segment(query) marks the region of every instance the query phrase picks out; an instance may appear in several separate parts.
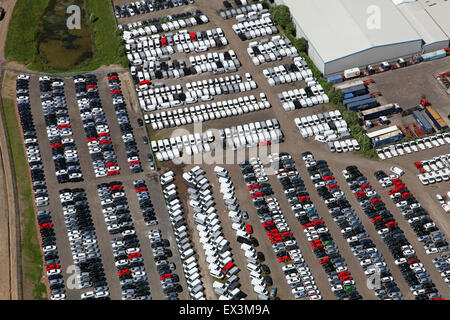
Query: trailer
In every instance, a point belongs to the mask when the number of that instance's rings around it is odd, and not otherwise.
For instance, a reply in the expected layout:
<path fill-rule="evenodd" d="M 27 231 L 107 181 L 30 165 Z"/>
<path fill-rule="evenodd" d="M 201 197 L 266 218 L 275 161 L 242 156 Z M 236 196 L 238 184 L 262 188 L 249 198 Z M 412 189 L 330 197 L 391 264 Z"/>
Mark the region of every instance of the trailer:
<path fill-rule="evenodd" d="M 327 78 L 327 82 L 331 82 L 335 84 L 343 82 L 343 80 L 344 80 L 342 75 L 335 75 L 337 76 L 332 76 Z"/>
<path fill-rule="evenodd" d="M 377 106 L 378 102 L 373 98 L 367 98 L 369 99 L 354 102 L 347 105 L 347 109 L 349 110 L 356 111 L 360 111 L 372 108 Z"/>
<path fill-rule="evenodd" d="M 423 131 L 424 133 L 428 134 L 434 132 L 434 130 L 432 126 L 431 125 L 420 112 L 416 110 L 416 111 L 413 112 L 413 116 L 416 121 L 419 125 Z"/>
<path fill-rule="evenodd" d="M 366 95 L 355 96 L 351 98 L 347 98 L 346 100 L 344 97 L 343 104 L 346 106 L 354 102 L 365 100 L 371 98 L 371 94 L 364 94 Z"/>
<path fill-rule="evenodd" d="M 348 93 L 352 93 L 354 96 L 358 95 L 362 95 L 368 93 L 368 91 L 366 85 L 362 84 L 363 85 L 359 85 L 347 88 L 341 90 L 344 95 Z"/>
<path fill-rule="evenodd" d="M 348 88 L 353 87 L 360 85 L 362 85 L 365 83 L 361 80 L 357 80 L 355 81 L 347 82 L 336 85 L 335 88 L 341 90 Z"/>
<path fill-rule="evenodd" d="M 363 111 L 359 113 L 360 118 L 364 120 L 369 120 L 377 118 L 381 116 L 384 116 L 389 115 L 396 112 L 396 105 L 394 104 L 388 104 L 382 106 Z"/>
<path fill-rule="evenodd" d="M 425 108 L 425 112 L 427 115 L 432 121 L 435 126 L 438 130 L 438 131 L 445 130 L 449 128 L 448 126 L 438 113 L 434 108 L 430 106 L 426 106 Z"/>

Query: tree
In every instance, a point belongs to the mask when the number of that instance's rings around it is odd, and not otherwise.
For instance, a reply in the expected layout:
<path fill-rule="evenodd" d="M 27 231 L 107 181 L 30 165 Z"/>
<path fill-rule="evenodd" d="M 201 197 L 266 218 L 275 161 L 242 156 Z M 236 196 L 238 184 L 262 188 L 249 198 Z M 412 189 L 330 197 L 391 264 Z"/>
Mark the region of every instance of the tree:
<path fill-rule="evenodd" d="M 272 7 L 270 11 L 275 21 L 284 29 L 291 23 L 291 17 L 290 12 L 288 7 L 283 5 L 279 5 L 281 6 Z"/>

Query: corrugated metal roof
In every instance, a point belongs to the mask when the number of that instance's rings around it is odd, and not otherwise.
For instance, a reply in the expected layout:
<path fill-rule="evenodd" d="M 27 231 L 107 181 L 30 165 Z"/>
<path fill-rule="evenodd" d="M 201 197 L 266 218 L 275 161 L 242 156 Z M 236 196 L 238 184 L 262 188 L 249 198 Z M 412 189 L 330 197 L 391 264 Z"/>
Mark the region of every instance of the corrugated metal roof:
<path fill-rule="evenodd" d="M 389 127 L 379 130 L 368 133 L 367 134 L 368 137 L 371 138 L 377 137 L 388 133 L 394 132 L 398 130 L 399 130 L 397 126 L 392 126 L 390 127 Z"/>
<path fill-rule="evenodd" d="M 299 24 L 302 30 L 321 57 L 324 62 L 328 62 L 372 48 L 398 43 L 421 40 L 420 36 L 410 25 L 391 0 L 315 0 L 281 0 L 281 2 L 289 6 L 292 15 Z M 375 9 L 379 10 L 380 23 L 378 28 L 369 28 L 368 23 Z M 416 51 L 420 51 L 420 43 Z"/>
<path fill-rule="evenodd" d="M 426 44 L 430 44 L 443 41 L 448 41 L 449 39 L 447 35 L 445 34 L 432 17 L 426 10 L 420 2 L 413 0 L 415 1 L 402 2 L 397 5 L 397 7 L 400 11 L 410 23 L 413 28 L 417 31 Z"/>
<path fill-rule="evenodd" d="M 447 38 L 450 38 L 450 1 L 444 0 L 418 0 L 436 23 L 437 23 L 440 28 L 447 36 Z"/>

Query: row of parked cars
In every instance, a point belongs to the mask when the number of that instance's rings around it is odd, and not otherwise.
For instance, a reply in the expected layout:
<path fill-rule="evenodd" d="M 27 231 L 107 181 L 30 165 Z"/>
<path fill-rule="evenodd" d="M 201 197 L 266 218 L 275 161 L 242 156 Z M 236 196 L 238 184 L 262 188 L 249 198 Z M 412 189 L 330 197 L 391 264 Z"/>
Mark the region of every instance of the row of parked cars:
<path fill-rule="evenodd" d="M 450 254 L 446 253 L 439 257 L 434 258 L 432 261 L 437 269 L 440 273 L 448 287 L 450 287 Z"/>
<path fill-rule="evenodd" d="M 239 19 L 238 23 L 232 25 L 232 28 L 242 41 L 251 40 L 258 37 L 276 34 L 279 32 L 275 22 L 274 22 L 270 13 L 265 13 L 259 14 L 255 11 L 251 11 Z"/>
<path fill-rule="evenodd" d="M 267 13 L 269 8 L 268 4 L 260 1 L 261 0 L 253 0 L 253 4 L 250 4 L 250 0 L 237 0 L 241 2 L 241 4 L 234 8 L 230 5 L 226 5 L 224 10 L 218 11 L 223 20 L 230 19 L 234 17 L 243 17 L 250 12 Z"/>
<path fill-rule="evenodd" d="M 295 166 L 295 162 L 289 154 L 283 153 L 272 155 L 271 160 L 272 167 L 277 173 L 277 177 L 281 184 L 293 212 L 297 219 L 301 225 L 310 246 L 319 263 L 327 274 L 327 278 L 330 286 L 337 299 L 342 300 L 358 300 L 362 298 L 356 288 L 355 283 L 348 268 L 345 260 L 340 254 L 339 249 L 326 226 L 324 219 L 318 212 L 308 193 L 304 182 L 300 176 Z M 313 169 L 314 163 L 309 161 L 312 158 L 310 152 L 303 152 L 302 157 L 308 169 L 311 166 L 312 170 L 307 172 L 316 174 Z M 325 185 L 324 181 L 320 180 L 318 176 L 312 176 L 312 182 L 316 190 Z"/>
<path fill-rule="evenodd" d="M 117 163 L 117 159 L 111 139 L 109 128 L 98 92 L 97 79 L 94 75 L 89 74 L 85 76 L 74 76 L 74 81 L 78 106 L 84 129 L 95 175 L 97 177 L 114 176 L 120 174 L 120 169 Z"/>
<path fill-rule="evenodd" d="M 195 252 L 193 247 L 187 230 L 175 231 L 181 228 L 186 228 L 186 222 L 183 216 L 183 208 L 179 198 L 176 185 L 172 183 L 174 179 L 174 172 L 168 172 L 162 176 L 161 184 L 166 186 L 163 190 L 166 206 L 168 210 L 169 217 L 175 236 L 175 238 L 180 257 L 183 262 L 183 271 L 187 282 L 192 283 L 201 278 L 198 262 L 195 256 Z M 188 287 L 191 299 L 196 300 L 205 300 L 204 293 L 204 285 L 199 285 L 194 287 Z"/>
<path fill-rule="evenodd" d="M 186 83 L 186 90 L 187 88 L 186 96 L 189 98 L 190 96 L 194 102 L 199 99 L 203 101 L 207 101 L 213 99 L 213 97 L 217 95 L 239 93 L 253 90 L 258 88 L 256 83 L 253 79 L 250 73 L 246 73 L 244 82 L 243 79 L 240 75 L 234 75 L 216 78 L 200 81 L 200 80 L 189 83 Z"/>
<path fill-rule="evenodd" d="M 390 197 L 401 211 L 403 216 L 408 222 L 418 237 L 418 239 L 423 245 L 428 255 L 449 251 L 450 249 L 449 243 L 446 241 L 444 233 L 439 231 L 439 229 L 427 212 L 421 205 L 407 187 L 400 177 L 394 179 L 394 176 L 389 176 L 382 171 L 377 171 L 375 174 L 378 180 L 389 178 L 393 188 L 387 192 Z"/>
<path fill-rule="evenodd" d="M 126 24 L 119 24 L 118 27 L 123 33 L 123 38 L 126 40 L 135 37 L 150 35 L 165 32 L 175 31 L 181 29 L 198 25 L 201 25 L 209 22 L 209 19 L 199 10 L 195 10 L 164 17 L 153 18 L 148 20 L 138 21 Z"/>
<path fill-rule="evenodd" d="M 172 256 L 171 250 L 167 247 L 171 245 L 168 240 L 162 237 L 161 229 L 156 228 L 149 231 L 148 236 L 152 249 L 154 261 L 158 269 L 159 276 L 162 289 L 166 300 L 178 300 L 178 292 L 181 292 L 183 290 L 182 285 L 178 283 L 180 280 L 178 275 L 173 272 L 176 266 L 173 262 L 169 262 L 168 258 Z"/>
<path fill-rule="evenodd" d="M 417 175 L 422 184 L 425 185 L 436 183 L 439 183 L 443 181 L 450 181 L 450 154 L 444 154 L 439 156 L 433 157 L 432 159 L 426 160 L 418 161 L 414 163 L 416 167 L 421 173 Z"/>
<path fill-rule="evenodd" d="M 257 66 L 266 63 L 283 60 L 283 56 L 284 57 L 288 56 L 292 58 L 299 56 L 299 55 L 296 49 L 288 38 L 278 35 L 271 38 L 265 38 L 259 41 L 250 42 L 247 51 L 253 62 Z"/>
<path fill-rule="evenodd" d="M 295 64 L 289 64 L 288 64 L 271 67 L 263 70 L 263 73 L 270 86 L 274 86 L 283 84 L 287 84 L 303 80 L 301 73 Z"/>
<path fill-rule="evenodd" d="M 332 171 L 329 168 L 327 162 L 322 160 L 316 161 L 312 154 L 308 154 L 305 161 L 308 171 L 313 182 L 318 183 L 317 191 L 325 203 L 331 216 L 341 230 L 342 235 L 346 240 L 350 247 L 352 252 L 359 262 L 365 275 L 371 280 L 375 273 L 380 281 L 371 287 L 378 299 L 382 300 L 387 299 L 394 299 L 398 300 L 402 299 L 402 295 L 395 282 L 382 254 L 377 250 L 376 246 L 364 228 L 362 223 L 341 189 L 337 183 Z M 348 270 L 338 273 L 344 285 L 338 285 L 331 288 L 334 292 L 339 291 L 343 292 L 346 288 L 346 280 L 352 280 Z M 399 293 L 394 295 L 389 296 L 390 293 L 395 291 Z M 325 183 L 322 186 L 321 181 Z"/>
<path fill-rule="evenodd" d="M 154 209 L 147 186 L 144 180 L 141 179 L 133 181 L 133 185 L 135 189 L 139 204 L 140 209 L 144 218 L 144 222 L 145 222 L 147 226 L 153 226 L 158 224 Z"/>
<path fill-rule="evenodd" d="M 146 14 L 152 12 L 171 8 L 190 4 L 194 4 L 194 0 L 147 0 L 143 1 L 137 1 L 115 6 L 115 17 L 118 19 L 123 18 L 130 17 L 141 14 Z"/>
<path fill-rule="evenodd" d="M 428 273 L 418 258 L 413 248 L 409 242 L 390 211 L 386 208 L 385 204 L 364 175 L 359 170 L 356 166 L 348 166 L 342 172 L 349 186 L 364 212 L 373 224 L 377 232 L 388 247 L 395 261 L 408 285 L 410 290 L 417 300 L 422 300 L 439 298 L 439 294 Z M 385 288 L 390 297 L 399 296 L 399 290 L 395 289 Z"/>
<path fill-rule="evenodd" d="M 224 167 L 215 166 L 214 171 L 219 182 L 220 192 L 223 196 L 223 199 L 227 208 L 232 228 L 236 231 L 236 237 L 242 237 L 245 232 L 250 235 L 253 234 L 253 227 L 249 224 L 245 224 L 244 219 L 248 217 L 248 213 L 240 209 L 238 202 L 235 196 L 235 189 L 229 173 Z M 239 290 L 235 290 L 240 286 L 237 276 L 228 279 L 225 285 L 215 282 L 213 286 L 217 294 L 222 296 L 226 293 L 227 298 L 238 298 L 241 293 Z M 272 285 L 273 283 L 270 276 L 263 277 L 260 268 L 255 270 L 250 270 L 251 285 L 256 293 L 263 291 L 261 287 L 264 287 L 264 283 Z M 265 258 L 262 252 L 258 252 L 251 246 L 242 242 L 241 247 L 247 260 L 247 263 L 256 264 L 256 262 L 261 261 Z M 231 273 L 231 268 L 236 266 L 230 266 L 226 269 Z M 270 186 L 264 190 L 267 191 L 271 191 Z M 248 264 L 247 267 L 252 267 Z"/>
<path fill-rule="evenodd" d="M 450 133 L 446 132 L 422 138 L 417 139 L 409 142 L 400 143 L 393 145 L 376 149 L 377 155 L 381 160 L 390 159 L 394 157 L 401 156 L 408 154 L 433 148 L 434 147 L 439 147 L 450 143 Z"/>
<path fill-rule="evenodd" d="M 140 246 L 129 209 L 127 198 L 125 194 L 123 184 L 117 180 L 113 182 L 98 184 L 97 189 L 98 195 L 101 202 L 104 217 L 109 233 L 116 236 L 110 240 L 113 252 L 115 265 L 121 286 L 122 300 L 132 300 L 136 299 L 143 300 L 147 300 L 151 299 L 147 273 L 146 272 Z"/>
<path fill-rule="evenodd" d="M 114 72 L 107 75 L 108 79 L 109 87 L 117 119 L 125 146 L 129 168 L 132 173 L 138 173 L 143 171 L 141 162 L 139 156 L 139 151 L 135 139 L 132 126 L 128 114 L 125 99 L 121 90 L 121 83 L 118 74 Z"/>
<path fill-rule="evenodd" d="M 253 95 L 247 96 L 243 96 L 233 99 L 226 100 L 204 104 L 172 110 L 166 112 L 164 111 L 152 114 L 144 114 L 144 120 L 151 125 L 153 130 L 158 130 L 166 128 L 181 126 L 188 124 L 241 115 L 248 113 L 270 108 L 271 106 L 266 97 L 265 93 L 260 93 L 260 101 Z"/>
<path fill-rule="evenodd" d="M 21 125 L 28 163 L 30 170 L 31 179 L 33 184 L 33 188 L 34 200 L 36 207 L 41 207 L 48 206 L 49 202 L 47 186 L 36 131 L 31 110 L 31 104 L 29 94 L 29 76 L 21 74 L 17 77 L 16 84 L 16 98 L 18 111 Z"/>
<path fill-rule="evenodd" d="M 41 244 L 44 253 L 45 267 L 49 283 L 49 287 L 51 291 L 51 300 L 66 300 L 66 294 L 63 276 L 63 273 L 56 244 L 56 241 L 54 227 L 52 220 L 51 213 L 49 210 L 39 210 L 36 214 L 41 236 Z"/>
<path fill-rule="evenodd" d="M 105 275 L 96 233 L 85 190 L 81 188 L 75 188 L 73 189 L 63 189 L 59 191 L 59 196 L 62 207 L 62 212 L 64 219 L 73 260 L 78 269 L 77 280 L 80 289 L 93 288 L 92 291 L 83 292 L 80 299 L 109 299 L 109 290 Z"/>
<path fill-rule="evenodd" d="M 39 78 L 40 82 L 41 93 L 43 93 L 40 98 L 46 126 L 47 134 L 52 152 L 52 156 L 55 166 L 55 173 L 59 183 L 76 182 L 84 181 L 83 180 L 77 149 L 73 138 L 71 138 L 72 134 L 72 130 L 64 91 L 64 82 L 59 79 L 52 79 L 46 75 Z"/>
<path fill-rule="evenodd" d="M 257 146 L 264 146 L 281 143 L 284 141 L 284 135 L 280 128 L 280 125 L 277 119 L 273 118 L 273 119 L 230 127 L 223 130 L 219 129 L 220 140 L 224 148 L 230 148 L 233 150 L 240 150 L 245 148 L 249 148 Z"/>
<path fill-rule="evenodd" d="M 286 277 L 286 281 L 291 288 L 293 296 L 297 299 L 305 297 L 309 295 L 311 299 L 320 300 L 321 296 L 315 284 L 315 280 L 312 276 L 293 235 L 280 209 L 276 198 L 264 198 L 273 193 L 268 183 L 260 183 L 258 172 L 265 171 L 260 159 L 256 158 L 252 158 L 249 163 L 246 161 L 240 164 L 240 168 L 261 223 L 271 241 L 272 247 L 279 263 L 284 263 L 282 270 Z M 276 293 L 276 288 L 272 287 L 269 296 L 274 299 Z M 266 289 L 262 293 L 261 299 L 268 294 Z M 257 272 L 261 267 L 266 274 L 263 266 L 258 265 Z"/>
<path fill-rule="evenodd" d="M 181 136 L 172 137 L 169 139 L 152 140 L 151 145 L 152 149 L 158 161 L 166 161 L 171 160 L 185 156 L 191 156 L 211 152 L 213 147 L 212 143 L 215 137 L 213 136 L 211 131 L 207 131 L 201 135 L 198 133 Z"/>
<path fill-rule="evenodd" d="M 230 284 L 232 287 L 230 294 L 234 296 L 234 289 L 240 287 L 238 275 L 239 270 L 234 261 L 229 241 L 224 238 L 220 218 L 215 207 L 215 201 L 211 189 L 211 185 L 205 175 L 205 173 L 198 165 L 189 171 L 183 174 L 183 178 L 186 182 L 188 186 L 187 190 L 189 205 L 192 208 L 194 221 L 205 254 L 209 272 L 211 276 L 219 280 L 226 278 L 229 279 L 234 276 L 233 280 Z M 233 194 L 228 193 L 224 195 L 224 200 L 226 204 L 236 207 L 237 205 L 236 199 Z"/>

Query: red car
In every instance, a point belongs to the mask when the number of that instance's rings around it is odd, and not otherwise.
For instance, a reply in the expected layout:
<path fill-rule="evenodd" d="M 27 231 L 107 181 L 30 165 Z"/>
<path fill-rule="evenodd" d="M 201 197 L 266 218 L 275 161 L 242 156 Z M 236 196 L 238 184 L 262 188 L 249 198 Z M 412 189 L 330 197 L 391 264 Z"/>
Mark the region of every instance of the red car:
<path fill-rule="evenodd" d="M 140 161 L 138 160 L 133 160 L 135 161 L 130 161 L 129 163 L 130 167 L 131 165 L 135 165 L 140 164 Z"/>
<path fill-rule="evenodd" d="M 121 173 L 118 171 L 108 171 L 107 175 L 109 176 L 113 176 L 118 175 Z"/>
<path fill-rule="evenodd" d="M 222 272 L 224 274 L 226 274 L 234 265 L 234 264 L 232 261 L 228 263 L 223 267 Z"/>
<path fill-rule="evenodd" d="M 260 187 L 260 185 L 254 184 L 249 186 L 248 185 L 248 190 L 253 190 L 261 188 Z"/>
<path fill-rule="evenodd" d="M 102 137 L 108 137 L 111 135 L 108 133 L 99 133 L 99 135 L 97 136 Z"/>
<path fill-rule="evenodd" d="M 172 275 L 170 274 L 163 274 L 165 275 L 160 275 L 160 280 L 162 280 L 167 279 L 172 277 Z"/>
<path fill-rule="evenodd" d="M 324 224 L 324 220 L 322 219 L 318 220 L 320 219 L 317 219 L 315 220 L 311 223 L 315 226 L 319 225 Z"/>
<path fill-rule="evenodd" d="M 274 225 L 274 222 L 272 221 L 267 221 L 263 223 L 262 224 L 262 225 L 264 228 L 270 226 Z"/>
<path fill-rule="evenodd" d="M 289 261 L 291 260 L 290 256 L 285 256 L 281 257 L 278 257 L 278 261 L 280 262 L 284 262 Z"/>
<path fill-rule="evenodd" d="M 249 224 L 246 225 L 246 230 L 248 234 L 253 234 L 253 229 L 251 225 Z"/>
<path fill-rule="evenodd" d="M 142 186 L 138 188 L 136 188 L 136 192 L 138 193 L 139 192 L 147 191 L 147 187 L 143 186 Z"/>
<path fill-rule="evenodd" d="M 123 186 L 121 185 L 112 185 L 114 186 L 110 186 L 110 189 L 111 191 L 123 189 Z"/>
<path fill-rule="evenodd" d="M 371 219 L 372 224 L 373 223 L 379 221 L 383 220 L 382 219 L 381 216 L 377 216 Z"/>
<path fill-rule="evenodd" d="M 358 192 L 357 192 L 353 195 L 356 197 L 361 197 L 366 195 L 366 193 L 362 191 Z"/>
<path fill-rule="evenodd" d="M 57 128 L 59 129 L 66 128 L 70 128 L 71 127 L 70 124 L 61 124 L 60 126 L 59 124 Z"/>
<path fill-rule="evenodd" d="M 263 195 L 263 193 L 261 192 L 256 192 L 251 194 L 251 198 L 255 198 L 262 197 Z"/>
<path fill-rule="evenodd" d="M 123 269 L 119 271 L 116 273 L 120 276 L 123 275 L 127 275 L 131 273 L 130 270 L 126 269 Z"/>
<path fill-rule="evenodd" d="M 161 38 L 161 43 L 162 47 L 166 47 L 167 45 L 167 39 L 164 37 Z"/>
<path fill-rule="evenodd" d="M 343 276 L 349 276 L 350 274 L 351 273 L 347 270 L 343 271 L 342 271 L 336 274 L 340 277 Z"/>
<path fill-rule="evenodd" d="M 102 140 L 101 142 L 100 140 L 100 145 L 111 144 L 112 143 L 111 140 Z"/>
<path fill-rule="evenodd" d="M 420 263 L 420 260 L 417 258 L 411 258 L 406 262 L 409 264 Z"/>
<path fill-rule="evenodd" d="M 60 265 L 58 264 L 52 264 L 46 267 L 46 269 L 47 271 L 56 269 L 60 269 Z"/>
<path fill-rule="evenodd" d="M 363 191 L 364 190 L 368 188 L 371 188 L 371 185 L 369 184 L 370 185 L 364 184 L 360 187 Z"/>
<path fill-rule="evenodd" d="M 377 198 L 376 199 L 372 199 L 370 202 L 371 204 L 375 204 L 376 203 L 381 202 L 381 200 Z"/>
<path fill-rule="evenodd" d="M 150 81 L 148 80 L 144 80 L 140 82 L 139 81 L 139 85 L 150 85 Z"/>
<path fill-rule="evenodd" d="M 138 253 L 131 253 L 128 255 L 128 259 L 132 259 L 134 258 L 141 257 L 141 253 L 137 252 Z"/>
<path fill-rule="evenodd" d="M 329 185 L 328 187 L 330 190 L 339 188 L 339 185 L 333 184 Z"/>
<path fill-rule="evenodd" d="M 330 261 L 328 257 L 324 257 L 324 258 L 319 259 L 318 263 L 319 261 L 319 265 L 320 264 L 328 263 Z"/>
<path fill-rule="evenodd" d="M 386 226 L 387 227 L 393 227 L 398 225 L 399 224 L 395 221 L 391 221 L 387 223 Z"/>
<path fill-rule="evenodd" d="M 50 223 L 45 223 L 41 225 L 40 224 L 40 229 L 50 228 L 54 226 L 53 225 L 50 221 Z"/>
<path fill-rule="evenodd" d="M 303 202 L 308 200 L 311 198 L 308 196 L 302 196 L 297 199 L 301 202 Z"/>
<path fill-rule="evenodd" d="M 98 141 L 98 138 L 96 137 L 89 137 L 91 138 L 87 138 L 87 142 L 90 143 L 88 142 Z"/>
<path fill-rule="evenodd" d="M 106 163 L 105 167 L 107 168 L 115 166 L 117 166 L 117 163 L 109 162 L 107 163 Z"/>
<path fill-rule="evenodd" d="M 333 180 L 336 178 L 333 176 L 324 176 L 323 179 L 325 181 Z"/>
<path fill-rule="evenodd" d="M 191 41 L 193 42 L 197 41 L 196 35 L 195 32 L 191 32 L 190 35 Z"/>

